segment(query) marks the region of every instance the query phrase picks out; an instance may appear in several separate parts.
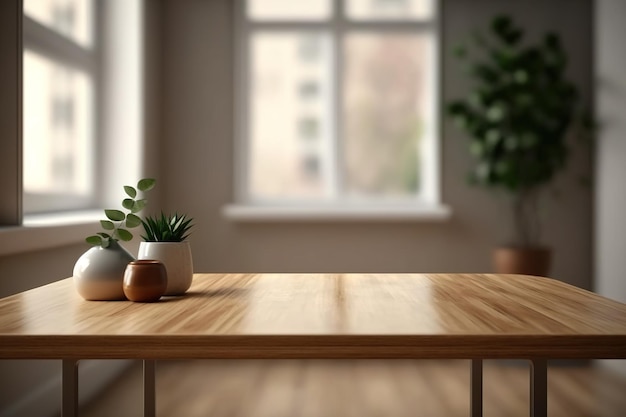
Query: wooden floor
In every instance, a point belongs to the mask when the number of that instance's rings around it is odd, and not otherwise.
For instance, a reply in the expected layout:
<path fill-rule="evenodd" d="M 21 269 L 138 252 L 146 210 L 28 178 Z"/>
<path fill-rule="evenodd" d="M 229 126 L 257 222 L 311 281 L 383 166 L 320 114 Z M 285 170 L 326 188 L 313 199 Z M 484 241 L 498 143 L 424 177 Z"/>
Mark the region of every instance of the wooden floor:
<path fill-rule="evenodd" d="M 294 360 L 272 361 L 211 361 L 157 362 L 157 417 L 197 416 L 226 417 L 406 417 L 469 416 L 469 361 L 413 361 L 409 360 L 385 361 Z M 549 371 L 549 417 L 626 417 L 626 382 L 602 367 L 565 367 L 551 367 Z M 527 367 L 488 361 L 485 365 L 484 378 L 484 415 L 495 417 L 528 416 L 528 372 Z M 80 417 L 141 416 L 141 369 L 139 361 L 116 383 L 95 401 L 81 410 Z"/>

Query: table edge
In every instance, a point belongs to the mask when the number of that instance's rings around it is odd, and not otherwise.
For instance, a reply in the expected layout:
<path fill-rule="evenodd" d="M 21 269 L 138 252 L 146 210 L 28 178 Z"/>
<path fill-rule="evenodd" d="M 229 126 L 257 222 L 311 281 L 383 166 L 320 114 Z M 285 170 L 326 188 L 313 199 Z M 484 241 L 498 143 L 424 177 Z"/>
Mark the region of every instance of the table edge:
<path fill-rule="evenodd" d="M 212 335 L 208 336 L 184 335 L 0 335 L 0 359 L 49 359 L 72 358 L 118 359 L 230 359 L 348 358 L 411 358 L 434 359 L 513 358 L 589 359 L 626 359 L 626 335 L 400 335 Z"/>

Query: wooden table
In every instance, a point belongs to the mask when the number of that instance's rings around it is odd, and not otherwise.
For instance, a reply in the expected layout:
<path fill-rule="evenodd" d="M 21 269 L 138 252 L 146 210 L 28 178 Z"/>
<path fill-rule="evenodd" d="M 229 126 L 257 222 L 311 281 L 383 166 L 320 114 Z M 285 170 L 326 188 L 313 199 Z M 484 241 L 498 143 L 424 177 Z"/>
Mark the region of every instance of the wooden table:
<path fill-rule="evenodd" d="M 77 416 L 78 359 L 144 359 L 144 415 L 155 415 L 155 359 L 248 358 L 436 358 L 471 359 L 471 416 L 482 416 L 482 359 L 528 359 L 531 363 L 531 416 L 547 416 L 547 359 L 626 358 L 626 305 L 551 279 L 515 275 L 459 274 L 196 274 L 190 291 L 184 297 L 167 297 L 153 304 L 85 301 L 75 292 L 71 278 L 0 300 L 0 359 L 63 359 L 63 416 Z"/>

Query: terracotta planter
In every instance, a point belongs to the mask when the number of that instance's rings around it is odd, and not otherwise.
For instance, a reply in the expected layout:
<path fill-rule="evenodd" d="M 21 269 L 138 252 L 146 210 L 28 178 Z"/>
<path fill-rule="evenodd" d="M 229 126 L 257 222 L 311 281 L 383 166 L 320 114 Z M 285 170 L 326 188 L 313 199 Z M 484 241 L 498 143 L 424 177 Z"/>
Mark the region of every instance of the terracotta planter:
<path fill-rule="evenodd" d="M 551 259 L 551 250 L 547 248 L 506 247 L 498 247 L 493 252 L 493 265 L 495 273 L 508 274 L 521 274 L 539 276 L 546 276 L 549 274 Z"/>
<path fill-rule="evenodd" d="M 167 275 L 165 267 L 161 262 L 154 260 L 137 260 L 129 263 L 126 268 L 124 277 L 123 286 L 124 293 L 129 300 L 137 302 L 151 302 L 158 301 L 161 296 L 165 293 L 167 286 Z"/>

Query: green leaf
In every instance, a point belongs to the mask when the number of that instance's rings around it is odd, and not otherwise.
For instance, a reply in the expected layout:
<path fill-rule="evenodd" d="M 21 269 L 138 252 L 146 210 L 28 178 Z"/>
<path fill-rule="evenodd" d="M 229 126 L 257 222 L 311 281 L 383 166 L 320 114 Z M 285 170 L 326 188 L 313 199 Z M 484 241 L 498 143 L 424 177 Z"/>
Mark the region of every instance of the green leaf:
<path fill-rule="evenodd" d="M 473 66 L 471 70 L 473 75 L 483 82 L 487 84 L 492 84 L 497 82 L 501 74 L 500 72 L 488 65 L 483 63 L 478 63 Z"/>
<path fill-rule="evenodd" d="M 103 239 L 99 236 L 93 235 L 95 236 L 90 236 L 85 239 L 86 242 L 91 245 L 98 246 L 102 245 Z"/>
<path fill-rule="evenodd" d="M 111 236 L 109 234 L 101 232 L 100 232 L 96 234 L 102 237 L 102 238 L 107 239 L 111 238 Z"/>
<path fill-rule="evenodd" d="M 141 223 L 141 219 L 137 216 L 133 214 L 128 214 L 126 217 L 126 227 L 133 228 L 139 226 Z"/>
<path fill-rule="evenodd" d="M 134 201 L 133 206 L 131 210 L 132 213 L 136 213 L 140 211 L 144 208 L 147 203 L 147 200 L 143 199 L 139 200 Z"/>
<path fill-rule="evenodd" d="M 142 222 L 146 235 L 142 237 L 147 241 L 160 242 L 177 242 L 182 241 L 188 236 L 188 232 L 191 228 L 193 226 L 191 218 L 187 218 L 186 215 L 180 215 L 176 213 L 173 215 L 166 215 L 162 212 L 160 216 L 152 217 L 148 216 Z"/>
<path fill-rule="evenodd" d="M 493 33 L 498 37 L 501 41 L 510 46 L 514 46 L 522 39 L 523 33 L 520 29 L 515 27 L 511 18 L 505 15 L 501 15 L 496 17 L 492 22 L 491 28 Z"/>
<path fill-rule="evenodd" d="M 486 115 L 487 119 L 493 122 L 498 122 L 503 119 L 505 111 L 503 107 L 500 105 L 495 104 L 497 105 L 494 105 L 488 109 Z"/>
<path fill-rule="evenodd" d="M 512 135 L 506 138 L 504 143 L 505 147 L 508 151 L 515 151 L 519 146 L 519 141 L 517 137 Z"/>
<path fill-rule="evenodd" d="M 517 70 L 514 74 L 514 78 L 517 83 L 522 84 L 526 83 L 528 81 L 529 77 L 527 72 L 523 70 Z"/>
<path fill-rule="evenodd" d="M 107 218 L 113 221 L 121 221 L 125 219 L 125 215 L 122 211 L 110 209 L 106 209 L 105 212 L 105 216 L 106 214 Z"/>
<path fill-rule="evenodd" d="M 483 154 L 484 150 L 484 146 L 481 142 L 477 141 L 472 141 L 470 144 L 470 150 L 471 154 L 477 157 L 479 157 Z"/>
<path fill-rule="evenodd" d="M 508 32 L 508 33 L 505 38 L 505 42 L 506 41 L 508 45 L 513 46 L 517 45 L 522 38 L 523 36 L 523 32 L 519 29 L 513 29 Z"/>
<path fill-rule="evenodd" d="M 538 140 L 537 136 L 532 133 L 527 133 L 522 136 L 521 141 L 521 147 L 527 149 L 531 149 L 535 147 L 538 142 Z"/>
<path fill-rule="evenodd" d="M 474 171 L 476 179 L 482 182 L 486 183 L 488 180 L 490 176 L 492 170 L 491 169 L 490 162 L 488 161 L 484 161 L 480 163 L 475 167 L 475 171 Z"/>
<path fill-rule="evenodd" d="M 124 189 L 128 196 L 134 199 L 136 197 L 137 193 L 136 189 L 134 187 L 128 186 L 124 186 Z"/>
<path fill-rule="evenodd" d="M 135 202 L 135 200 L 129 198 L 122 200 L 122 205 L 125 209 L 133 211 L 131 210 L 133 209 Z"/>
<path fill-rule="evenodd" d="M 113 222 L 106 220 L 101 220 L 100 223 L 103 229 L 108 230 L 113 230 L 115 227 Z"/>
<path fill-rule="evenodd" d="M 561 48 L 561 42 L 559 37 L 553 32 L 549 32 L 549 33 L 545 35 L 544 42 L 547 47 L 553 50 L 559 51 Z"/>
<path fill-rule="evenodd" d="M 512 29 L 512 20 L 509 16 L 505 15 L 498 15 L 493 19 L 491 23 L 492 29 L 496 34 L 502 34 L 507 32 Z"/>
<path fill-rule="evenodd" d="M 128 241 L 132 240 L 133 236 L 132 233 L 125 229 L 121 229 L 121 228 L 117 230 L 117 233 L 121 240 L 124 241 Z"/>
<path fill-rule="evenodd" d="M 466 116 L 469 112 L 469 110 L 467 106 L 464 102 L 459 101 L 455 101 L 448 104 L 446 110 L 449 115 L 456 116 Z"/>
<path fill-rule="evenodd" d="M 467 55 L 467 50 L 465 46 L 463 45 L 458 45 L 454 47 L 453 52 L 456 57 L 462 59 L 466 57 Z"/>
<path fill-rule="evenodd" d="M 485 101 L 480 91 L 475 91 L 471 93 L 470 94 L 468 100 L 474 107 L 481 107 Z"/>
<path fill-rule="evenodd" d="M 496 129 L 490 129 L 486 132 L 485 139 L 486 144 L 487 144 L 493 148 L 495 146 L 500 142 L 501 137 L 500 132 Z"/>
<path fill-rule="evenodd" d="M 152 189 L 155 185 L 156 184 L 156 180 L 151 178 L 147 178 L 139 181 L 137 185 L 137 188 L 142 191 L 148 191 Z"/>

